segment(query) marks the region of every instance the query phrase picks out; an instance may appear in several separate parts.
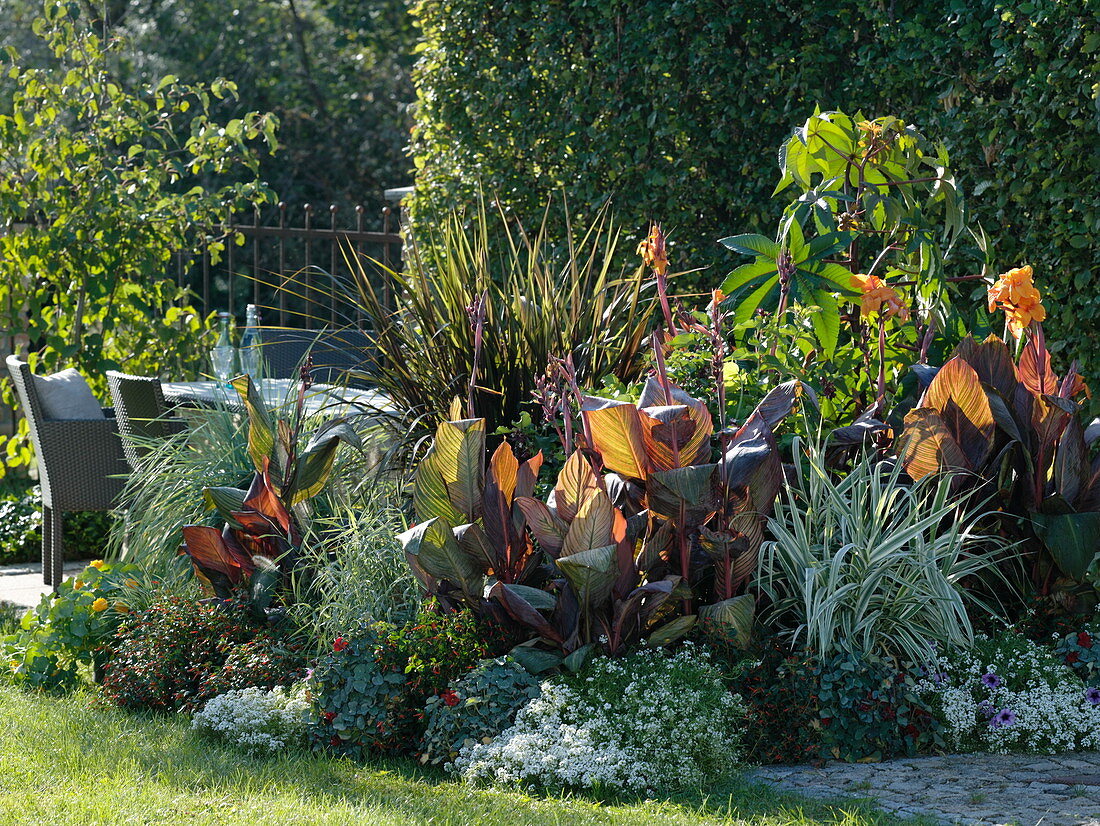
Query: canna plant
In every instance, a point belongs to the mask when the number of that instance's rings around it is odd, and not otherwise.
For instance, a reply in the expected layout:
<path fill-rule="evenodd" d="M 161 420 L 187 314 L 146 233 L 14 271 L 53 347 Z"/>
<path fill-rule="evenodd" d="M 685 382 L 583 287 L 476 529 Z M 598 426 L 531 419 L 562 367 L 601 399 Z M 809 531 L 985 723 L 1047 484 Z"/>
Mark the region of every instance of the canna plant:
<path fill-rule="evenodd" d="M 1028 540 L 1033 580 L 1043 593 L 1059 591 L 1065 594 L 1077 588 L 1095 566 L 1100 550 L 1100 457 L 1090 458 L 1090 447 L 1100 433 L 1083 425 L 1077 398 L 1086 389 L 1073 364 L 1063 378 L 1054 373 L 1041 326 L 1035 322 L 1016 362 L 1005 342 L 992 336 L 980 344 L 967 337 L 929 382 L 918 405 L 906 417 L 898 447 L 907 473 L 916 480 L 944 471 L 955 474 L 955 489 L 979 489 L 983 496 L 993 497 L 1006 517 L 1005 529 Z"/>
<path fill-rule="evenodd" d="M 731 628 L 738 639 L 748 639 L 756 600 L 744 592 L 757 561 L 763 526 L 783 479 L 772 430 L 809 390 L 796 381 L 772 390 L 742 426 L 719 433 L 717 462 L 714 457 L 714 425 L 706 406 L 666 379 L 649 379 L 637 404 L 580 395 L 581 447 L 569 456 L 546 502 L 532 497 L 541 455 L 520 464 L 504 442 L 484 469 L 484 419 L 444 422 L 414 481 L 414 506 L 421 523 L 400 536 L 412 568 L 426 589 L 450 607 L 463 603 L 531 630 L 542 643 L 568 655 L 602 645 L 613 654 L 640 640 L 666 645 L 689 631 L 698 616 Z"/>
<path fill-rule="evenodd" d="M 297 569 L 304 525 L 309 515 L 308 500 L 325 489 L 341 442 L 363 449 L 358 434 L 344 418 L 326 421 L 311 434 L 304 448 L 298 447 L 306 424 L 303 415 L 305 395 L 310 386 L 310 363 L 303 370 L 292 421 L 274 417 L 248 376 L 240 376 L 231 382 L 243 401 L 248 418 L 248 452 L 256 469 L 249 490 L 227 487 L 205 488 L 205 500 L 226 520 L 222 530 L 202 525 L 184 526 L 181 552 L 190 558 L 198 580 L 218 598 L 229 599 L 245 588 L 254 612 L 263 613 L 271 603 L 284 576 Z"/>

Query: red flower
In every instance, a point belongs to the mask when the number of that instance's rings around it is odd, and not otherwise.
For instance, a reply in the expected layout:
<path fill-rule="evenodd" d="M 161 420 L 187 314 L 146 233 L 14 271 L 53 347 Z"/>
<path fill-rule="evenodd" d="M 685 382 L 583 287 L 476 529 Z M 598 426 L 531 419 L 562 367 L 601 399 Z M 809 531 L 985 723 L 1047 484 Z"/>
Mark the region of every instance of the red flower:
<path fill-rule="evenodd" d="M 444 702 L 449 707 L 454 707 L 459 701 L 459 696 L 452 690 L 448 689 L 440 695 Z"/>
<path fill-rule="evenodd" d="M 350 644 L 350 642 L 341 636 L 336 638 L 333 644 L 333 650 L 338 653 L 344 651 Z"/>
<path fill-rule="evenodd" d="M 1091 649 L 1093 642 L 1091 635 L 1086 632 L 1080 632 L 1077 636 L 1077 642 L 1079 646 L 1087 649 Z"/>
<path fill-rule="evenodd" d="M 335 712 L 325 712 L 323 715 L 324 720 L 327 722 L 332 722 L 336 716 Z"/>
<path fill-rule="evenodd" d="M 1070 664 L 1075 663 L 1079 661 L 1079 654 L 1076 652 L 1070 652 L 1066 657 L 1066 662 Z"/>
<path fill-rule="evenodd" d="M 339 747 L 341 744 L 341 739 L 338 737 L 333 737 L 330 741 L 330 747 Z"/>

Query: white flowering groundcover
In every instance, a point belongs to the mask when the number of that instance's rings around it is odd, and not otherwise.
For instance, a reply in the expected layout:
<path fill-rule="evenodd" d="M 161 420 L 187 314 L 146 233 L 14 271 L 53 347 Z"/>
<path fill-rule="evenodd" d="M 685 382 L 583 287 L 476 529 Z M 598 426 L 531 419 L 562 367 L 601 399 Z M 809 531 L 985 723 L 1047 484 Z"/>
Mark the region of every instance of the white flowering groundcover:
<path fill-rule="evenodd" d="M 975 651 L 940 658 L 936 670 L 920 683 L 920 689 L 933 698 L 952 746 L 961 753 L 973 751 L 1047 753 L 1100 749 L 1100 688 L 1086 685 L 1078 675 L 1048 649 L 1022 638 L 1007 635 L 994 641 L 980 637 Z"/>
<path fill-rule="evenodd" d="M 447 769 L 471 781 L 538 786 L 548 788 L 615 789 L 645 793 L 700 785 L 729 771 L 739 760 L 740 733 L 744 712 L 739 698 L 727 691 L 704 651 L 687 645 L 671 657 L 660 650 L 642 650 L 621 659 L 599 658 L 578 678 L 543 682 L 541 695 L 519 711 L 514 725 L 489 742 L 467 746 Z"/>
<path fill-rule="evenodd" d="M 273 753 L 291 745 L 301 744 L 312 716 L 311 702 L 306 691 L 305 682 L 288 689 L 280 686 L 270 690 L 255 687 L 229 691 L 213 698 L 193 717 L 192 727 L 218 736 L 233 744 L 249 751 Z"/>

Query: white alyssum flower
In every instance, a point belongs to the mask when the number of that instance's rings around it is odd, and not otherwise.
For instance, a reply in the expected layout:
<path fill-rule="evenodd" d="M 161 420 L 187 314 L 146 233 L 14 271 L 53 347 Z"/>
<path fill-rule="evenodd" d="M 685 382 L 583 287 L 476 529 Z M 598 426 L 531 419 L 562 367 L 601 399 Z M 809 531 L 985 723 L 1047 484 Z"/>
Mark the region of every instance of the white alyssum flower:
<path fill-rule="evenodd" d="M 978 639 L 978 653 L 956 653 L 940 658 L 933 674 L 920 682 L 918 689 L 935 697 L 949 742 L 958 751 L 1046 753 L 1100 749 L 1100 705 L 1094 705 L 1084 684 L 1072 669 L 1059 662 L 1047 649 L 1018 637 L 998 644 L 986 639 Z"/>
<path fill-rule="evenodd" d="M 256 687 L 229 691 L 213 698 L 193 717 L 192 728 L 206 731 L 222 737 L 230 743 L 255 752 L 274 752 L 301 741 L 307 730 L 311 706 L 306 694 L 305 682 L 289 688 L 277 687 L 271 690 Z"/>
<path fill-rule="evenodd" d="M 664 788 L 695 787 L 737 765 L 740 725 L 744 711 L 739 699 L 727 691 L 701 651 L 687 645 L 672 657 L 659 650 L 645 650 L 621 659 L 598 659 L 591 664 L 585 677 L 544 682 L 541 695 L 519 711 L 514 725 L 488 744 L 470 744 L 448 768 L 471 781 L 537 785 L 552 788 L 590 788 L 621 789 L 647 793 Z"/>

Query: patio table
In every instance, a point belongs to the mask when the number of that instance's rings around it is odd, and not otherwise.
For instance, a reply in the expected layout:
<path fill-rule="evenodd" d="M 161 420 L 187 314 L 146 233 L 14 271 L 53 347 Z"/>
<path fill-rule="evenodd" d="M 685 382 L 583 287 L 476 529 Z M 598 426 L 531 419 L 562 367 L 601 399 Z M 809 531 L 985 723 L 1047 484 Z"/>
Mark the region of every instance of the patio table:
<path fill-rule="evenodd" d="M 376 391 L 316 383 L 306 393 L 304 411 L 308 416 L 323 412 L 336 415 L 397 412 L 385 395 Z M 161 382 L 165 401 L 177 405 L 191 407 L 221 407 L 235 411 L 244 411 L 244 406 L 238 394 L 233 388 L 216 381 L 192 381 L 188 382 Z M 264 402 L 272 409 L 292 406 L 297 400 L 298 381 L 290 379 L 263 379 L 259 389 Z"/>

